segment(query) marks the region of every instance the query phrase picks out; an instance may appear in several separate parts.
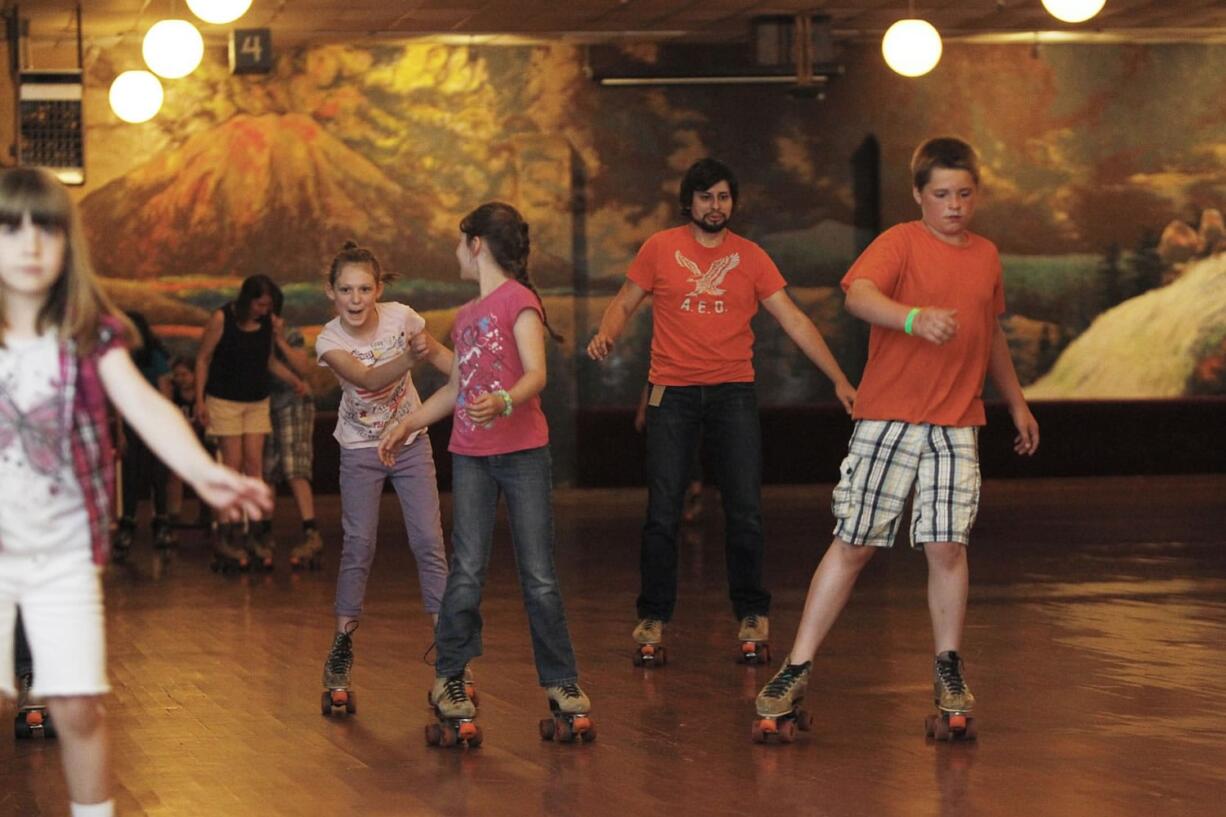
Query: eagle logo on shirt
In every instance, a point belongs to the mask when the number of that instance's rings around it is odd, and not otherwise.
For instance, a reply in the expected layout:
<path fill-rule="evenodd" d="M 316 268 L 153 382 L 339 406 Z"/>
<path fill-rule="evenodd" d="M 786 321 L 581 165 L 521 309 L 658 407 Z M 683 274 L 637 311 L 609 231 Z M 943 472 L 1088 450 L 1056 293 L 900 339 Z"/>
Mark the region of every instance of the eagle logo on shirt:
<path fill-rule="evenodd" d="M 689 281 L 694 285 L 693 290 L 684 297 L 688 298 L 705 295 L 720 296 L 726 293 L 721 286 L 728 273 L 740 265 L 740 254 L 735 253 L 716 259 L 704 273 L 696 263 L 685 257 L 678 249 L 675 253 L 675 258 L 678 264 L 690 273 Z"/>

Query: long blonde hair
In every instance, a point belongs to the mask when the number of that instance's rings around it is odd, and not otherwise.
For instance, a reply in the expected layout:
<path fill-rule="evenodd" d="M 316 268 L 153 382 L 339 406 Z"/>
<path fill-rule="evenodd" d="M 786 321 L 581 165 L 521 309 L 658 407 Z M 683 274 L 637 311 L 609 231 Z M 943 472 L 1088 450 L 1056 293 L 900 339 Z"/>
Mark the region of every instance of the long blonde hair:
<path fill-rule="evenodd" d="M 54 176 L 42 169 L 23 167 L 0 172 L 0 225 L 14 226 L 21 223 L 26 212 L 37 226 L 57 228 L 65 235 L 65 251 L 62 271 L 52 286 L 36 318 L 36 329 L 40 332 L 54 326 L 62 339 L 74 341 L 79 355 L 89 355 L 98 341 L 103 316 L 113 318 L 123 326 L 129 343 L 135 339 L 135 333 L 126 317 L 117 309 L 102 289 L 91 265 L 79 214 L 66 189 Z M 0 319 L 0 346 L 4 343 L 5 323 Z M 0 316 L 4 315 L 4 292 L 0 287 Z"/>

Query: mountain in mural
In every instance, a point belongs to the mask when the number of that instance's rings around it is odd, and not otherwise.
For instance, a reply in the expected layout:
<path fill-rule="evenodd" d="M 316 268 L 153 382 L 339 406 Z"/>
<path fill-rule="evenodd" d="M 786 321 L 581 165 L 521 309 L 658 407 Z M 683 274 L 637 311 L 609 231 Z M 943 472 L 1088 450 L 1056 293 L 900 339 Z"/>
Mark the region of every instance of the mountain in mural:
<path fill-rule="evenodd" d="M 417 190 L 409 191 L 389 179 L 377 166 L 323 129 L 313 118 L 300 114 L 259 116 L 239 115 L 212 129 L 192 136 L 179 148 L 162 153 L 86 197 L 81 205 L 96 267 L 107 277 L 142 279 L 179 275 L 221 275 L 242 277 L 262 272 L 282 282 L 315 278 L 347 238 L 373 248 L 389 269 L 432 277 L 454 277 L 451 249 L 425 232 L 434 197 Z"/>
<path fill-rule="evenodd" d="M 1199 389 L 1195 386 L 1207 362 L 1219 358 L 1226 349 L 1226 253 L 1190 263 L 1177 281 L 1124 302 L 1100 315 L 1061 355 L 1050 372 L 1025 390 L 1028 399 L 1067 398 L 1103 399 L 1177 397 Z"/>

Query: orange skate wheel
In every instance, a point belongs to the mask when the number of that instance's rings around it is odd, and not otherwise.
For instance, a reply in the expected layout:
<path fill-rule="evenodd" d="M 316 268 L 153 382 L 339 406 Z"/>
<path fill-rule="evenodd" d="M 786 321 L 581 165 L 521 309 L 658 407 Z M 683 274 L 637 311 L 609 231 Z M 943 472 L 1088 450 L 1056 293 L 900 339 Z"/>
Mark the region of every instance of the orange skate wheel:
<path fill-rule="evenodd" d="M 584 736 L 591 730 L 592 726 L 591 718 L 584 716 L 573 718 L 572 725 L 576 738 Z"/>
<path fill-rule="evenodd" d="M 757 652 L 756 646 L 754 642 L 742 642 L 741 648 L 743 654 L 747 655 L 753 654 Z"/>
<path fill-rule="evenodd" d="M 333 706 L 338 707 L 344 706 L 347 704 L 349 696 L 346 690 L 338 689 L 331 691 L 331 701 Z"/>
<path fill-rule="evenodd" d="M 457 729 L 457 736 L 458 740 L 468 742 L 477 734 L 477 728 L 475 724 L 471 722 L 462 722 Z"/>
<path fill-rule="evenodd" d="M 36 710 L 27 713 L 26 717 L 26 721 L 29 726 L 33 727 L 42 725 L 44 720 L 42 711 Z"/>
<path fill-rule="evenodd" d="M 651 644 L 645 644 L 640 647 L 640 654 L 645 657 L 650 657 L 654 656 L 656 649 L 655 645 Z"/>
<path fill-rule="evenodd" d="M 967 718 L 965 714 L 951 714 L 949 717 L 949 726 L 952 731 L 959 732 L 965 731 L 967 723 Z"/>

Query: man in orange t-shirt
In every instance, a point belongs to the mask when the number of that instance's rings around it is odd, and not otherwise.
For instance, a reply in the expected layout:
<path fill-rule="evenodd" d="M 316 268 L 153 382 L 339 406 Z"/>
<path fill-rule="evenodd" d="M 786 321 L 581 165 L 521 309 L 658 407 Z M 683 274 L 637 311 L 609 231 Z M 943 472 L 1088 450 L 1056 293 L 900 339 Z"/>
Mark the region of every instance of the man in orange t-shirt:
<path fill-rule="evenodd" d="M 925 553 L 929 570 L 929 601 L 935 645 L 934 698 L 940 714 L 930 717 L 929 733 L 941 737 L 960 732 L 973 737 L 973 697 L 964 679 L 960 650 L 968 589 L 967 543 L 978 508 L 980 481 L 976 429 L 985 423 L 981 392 L 986 373 L 991 375 L 1008 407 L 1017 430 L 1015 451 L 1032 455 L 1039 443 L 1038 425 L 1027 407 L 998 318 L 1004 309 L 1001 263 L 994 244 L 968 230 L 978 193 L 979 170 L 974 148 L 957 138 L 937 138 L 921 144 L 912 158 L 913 195 L 921 210 L 921 220 L 897 225 L 879 236 L 856 261 L 843 280 L 848 311 L 871 324 L 868 359 L 853 414 L 857 421 L 832 499 L 836 536 L 814 574 L 795 642 L 785 665 L 757 697 L 756 738 L 795 714 L 795 704 L 804 694 L 814 655 L 848 599 L 858 575 L 877 549 L 892 546 L 907 497 L 915 493 L 910 542 Z"/>
<path fill-rule="evenodd" d="M 760 507 L 761 459 L 760 429 L 754 385 L 752 318 L 761 303 L 806 355 L 835 384 L 836 394 L 850 412 L 856 394 L 814 325 L 785 293 L 786 281 L 761 247 L 727 229 L 737 199 L 737 182 L 730 168 L 711 158 L 694 163 L 681 182 L 679 200 L 688 224 L 656 233 L 645 242 L 628 271 L 627 280 L 607 308 L 587 351 L 594 360 L 605 360 L 631 315 L 649 293 L 653 298 L 653 335 L 646 420 L 649 500 L 641 547 L 641 591 L 636 603 L 639 621 L 633 634 L 641 649 L 635 662 L 659 660 L 663 627 L 674 613 L 677 578 L 677 535 L 689 470 L 700 441 L 713 465 L 722 498 L 726 521 L 726 557 L 730 596 L 747 656 L 757 659 L 768 638 L 770 595 L 762 585 L 763 540 Z"/>

